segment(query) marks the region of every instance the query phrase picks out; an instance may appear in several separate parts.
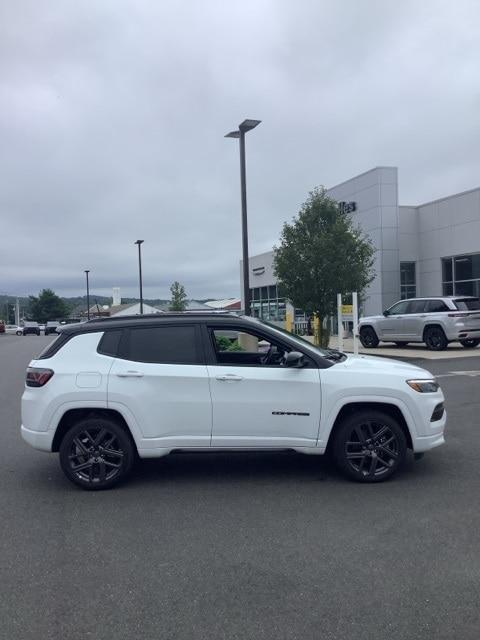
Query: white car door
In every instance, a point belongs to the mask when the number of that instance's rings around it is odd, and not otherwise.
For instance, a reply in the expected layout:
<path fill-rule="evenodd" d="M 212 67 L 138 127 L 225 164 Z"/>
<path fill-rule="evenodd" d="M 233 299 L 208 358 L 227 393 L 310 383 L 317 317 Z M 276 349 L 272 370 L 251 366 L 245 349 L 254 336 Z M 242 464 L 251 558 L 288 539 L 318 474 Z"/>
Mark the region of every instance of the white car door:
<path fill-rule="evenodd" d="M 145 440 L 150 440 L 143 445 L 148 448 L 161 447 L 171 448 L 180 447 L 210 446 L 212 422 L 212 410 L 208 374 L 203 358 L 198 327 L 186 324 L 171 325 L 160 323 L 156 326 L 133 327 L 127 330 L 121 350 L 125 357 L 116 359 L 110 371 L 108 387 L 108 403 L 110 407 L 123 407 L 132 414 Z"/>
<path fill-rule="evenodd" d="M 235 327 L 209 327 L 209 343 L 213 356 L 208 368 L 213 407 L 212 447 L 315 447 L 317 441 L 320 419 L 321 394 L 319 370 L 312 360 L 303 368 L 284 367 L 280 364 L 286 345 L 279 342 L 275 344 L 252 330 L 240 331 Z"/>
<path fill-rule="evenodd" d="M 386 311 L 387 315 L 383 318 L 379 319 L 377 325 L 380 330 L 379 338 L 386 341 L 391 340 L 403 340 L 405 337 L 405 331 L 404 322 L 409 304 L 407 300 L 402 300 L 391 307 Z"/>

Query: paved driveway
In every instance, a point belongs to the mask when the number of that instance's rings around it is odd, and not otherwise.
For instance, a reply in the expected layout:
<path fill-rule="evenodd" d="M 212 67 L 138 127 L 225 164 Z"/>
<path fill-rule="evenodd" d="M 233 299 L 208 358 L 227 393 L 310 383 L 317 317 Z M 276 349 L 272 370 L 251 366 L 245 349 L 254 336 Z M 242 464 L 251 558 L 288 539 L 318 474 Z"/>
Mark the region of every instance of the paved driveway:
<path fill-rule="evenodd" d="M 64 480 L 56 456 L 37 452 L 22 443 L 19 433 L 19 404 L 26 362 L 49 338 L 0 336 L 0 591 L 0 638 L 9 640 L 214 639 L 385 639 L 479 639 L 480 569 L 480 490 L 479 377 L 452 373 L 480 369 L 480 361 L 473 359 L 428 363 L 442 377 L 449 414 L 448 444 L 415 463 L 411 459 L 398 479 L 381 485 L 360 486 L 344 480 L 325 460 L 294 454 L 261 454 L 175 455 L 162 460 L 145 462 L 128 485 L 109 492 L 87 494 Z"/>

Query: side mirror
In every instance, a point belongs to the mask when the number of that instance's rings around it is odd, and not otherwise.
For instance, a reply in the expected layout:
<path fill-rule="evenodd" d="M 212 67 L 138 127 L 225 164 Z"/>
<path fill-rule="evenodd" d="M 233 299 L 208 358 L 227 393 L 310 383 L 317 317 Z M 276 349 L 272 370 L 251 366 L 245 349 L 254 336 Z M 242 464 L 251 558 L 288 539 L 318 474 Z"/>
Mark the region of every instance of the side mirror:
<path fill-rule="evenodd" d="M 287 353 L 285 357 L 284 363 L 286 367 L 301 368 L 303 367 L 305 363 L 303 354 L 299 352 L 292 351 Z"/>
<path fill-rule="evenodd" d="M 387 309 L 383 311 L 383 315 L 384 317 L 388 317 L 389 316 L 389 312 L 388 309 Z"/>

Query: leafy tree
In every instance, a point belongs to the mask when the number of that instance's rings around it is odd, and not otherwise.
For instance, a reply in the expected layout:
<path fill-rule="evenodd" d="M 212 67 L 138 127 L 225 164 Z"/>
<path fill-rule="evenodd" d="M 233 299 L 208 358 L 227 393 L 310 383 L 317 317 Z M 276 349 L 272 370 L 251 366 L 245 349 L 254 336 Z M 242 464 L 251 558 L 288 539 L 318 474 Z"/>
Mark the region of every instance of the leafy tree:
<path fill-rule="evenodd" d="M 171 285 L 170 289 L 172 297 L 169 308 L 172 311 L 184 311 L 187 307 L 187 297 L 184 286 L 177 281 L 176 281 Z"/>
<path fill-rule="evenodd" d="M 40 293 L 38 297 L 33 296 L 29 296 L 29 317 L 40 323 L 44 323 L 50 320 L 54 320 L 61 319 L 67 316 L 69 312 L 69 308 L 62 299 L 55 294 L 51 289 L 43 289 Z"/>
<path fill-rule="evenodd" d="M 361 230 L 355 227 L 349 214 L 340 209 L 337 202 L 327 196 L 324 187 L 313 190 L 290 225 L 285 223 L 282 230 L 279 246 L 274 248 L 274 270 L 285 295 L 295 307 L 301 309 L 319 319 L 318 326 L 315 336 L 315 343 L 324 346 L 328 346 L 329 338 L 329 329 L 322 327 L 322 321 L 336 312 L 336 293 L 346 294 L 355 291 L 361 293 L 374 278 L 373 263 L 375 250 L 370 239 L 365 236 Z"/>

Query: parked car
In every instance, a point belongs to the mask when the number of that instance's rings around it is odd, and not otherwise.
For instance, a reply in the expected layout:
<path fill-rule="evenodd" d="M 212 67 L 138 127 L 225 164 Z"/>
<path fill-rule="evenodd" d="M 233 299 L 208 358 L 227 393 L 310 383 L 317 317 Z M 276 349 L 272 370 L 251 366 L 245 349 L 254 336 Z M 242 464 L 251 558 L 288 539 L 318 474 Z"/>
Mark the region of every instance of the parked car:
<path fill-rule="evenodd" d="M 379 358 L 349 355 L 316 347 L 304 340 L 259 320 L 227 314 L 166 313 L 158 316 L 135 316 L 96 320 L 62 328 L 59 337 L 28 365 L 22 404 L 22 437 L 39 450 L 58 452 L 63 473 L 74 483 L 88 490 L 112 487 L 129 475 L 135 458 L 160 457 L 177 450 L 212 451 L 251 449 L 291 450 L 312 454 L 331 452 L 340 469 L 350 478 L 362 482 L 377 482 L 389 478 L 403 465 L 409 447 L 418 456 L 444 442 L 445 413 L 443 392 L 430 372 L 406 363 Z M 226 333 L 235 337 L 235 349 L 224 339 Z M 268 352 L 259 351 L 258 343 L 269 344 Z"/>
<path fill-rule="evenodd" d="M 18 326 L 14 324 L 9 324 L 5 325 L 5 331 L 7 334 L 11 334 L 22 335 L 23 333 L 23 328 Z"/>
<path fill-rule="evenodd" d="M 36 322 L 30 321 L 26 321 L 24 322 L 23 331 L 23 335 L 25 336 L 30 334 L 34 334 L 39 336 L 41 332 L 39 324 Z"/>
<path fill-rule="evenodd" d="M 2 334 L 6 332 L 6 328 L 4 323 L 1 319 L 0 321 L 0 333 L 2 333 Z"/>
<path fill-rule="evenodd" d="M 49 335 L 57 332 L 58 327 L 60 327 L 60 322 L 54 321 L 48 321 L 45 326 L 45 335 Z"/>
<path fill-rule="evenodd" d="M 462 296 L 450 296 L 446 297 L 416 298 L 401 300 L 385 311 L 383 315 L 361 318 L 359 324 L 359 335 L 362 345 L 367 348 L 376 348 L 380 342 L 393 342 L 400 346 L 404 346 L 411 342 L 418 343 L 425 343 L 428 349 L 437 351 L 446 349 L 450 342 L 458 342 L 466 348 L 474 348 L 480 344 L 480 299 L 476 297 Z"/>
<path fill-rule="evenodd" d="M 45 326 L 47 325 L 43 324 L 39 324 L 39 328 L 42 333 L 42 331 L 44 332 L 45 330 Z"/>

